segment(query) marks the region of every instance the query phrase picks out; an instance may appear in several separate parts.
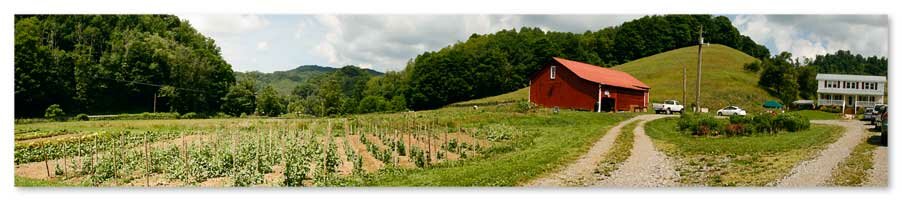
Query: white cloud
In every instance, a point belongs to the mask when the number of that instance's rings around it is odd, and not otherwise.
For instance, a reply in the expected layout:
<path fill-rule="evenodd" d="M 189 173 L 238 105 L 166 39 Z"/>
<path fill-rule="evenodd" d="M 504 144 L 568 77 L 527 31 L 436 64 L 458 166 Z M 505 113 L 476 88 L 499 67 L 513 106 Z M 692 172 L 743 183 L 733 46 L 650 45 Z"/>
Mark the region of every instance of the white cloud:
<path fill-rule="evenodd" d="M 408 60 L 426 51 L 434 51 L 459 41 L 464 41 L 473 33 L 483 34 L 496 32 L 502 29 L 513 29 L 525 26 L 540 27 L 544 30 L 567 31 L 580 33 L 590 30 L 598 30 L 609 26 L 618 25 L 625 21 L 640 17 L 638 16 L 588 15 L 379 15 L 375 16 L 367 15 L 318 15 L 312 20 L 303 22 L 298 25 L 296 37 L 302 37 L 301 32 L 318 26 L 325 29 L 324 37 L 314 49 L 314 53 L 322 57 L 332 66 L 355 65 L 382 70 L 399 70 L 404 68 Z"/>
<path fill-rule="evenodd" d="M 833 53 L 839 50 L 849 50 L 856 54 L 884 56 L 888 55 L 888 18 L 884 15 L 737 15 L 732 22 L 742 34 L 747 35 L 757 42 L 767 45 L 773 54 L 785 51 L 792 53 L 796 57 L 806 57 L 810 58 L 820 54 Z"/>
<path fill-rule="evenodd" d="M 267 41 L 260 41 L 262 42 L 258 42 L 256 46 L 258 51 L 263 51 L 268 50 L 269 45 Z"/>
<path fill-rule="evenodd" d="M 208 35 L 221 35 L 236 34 L 259 30 L 264 28 L 269 25 L 269 21 L 265 17 L 258 15 L 178 15 L 179 18 L 188 20 L 191 25 L 196 29 L 201 32 Z"/>

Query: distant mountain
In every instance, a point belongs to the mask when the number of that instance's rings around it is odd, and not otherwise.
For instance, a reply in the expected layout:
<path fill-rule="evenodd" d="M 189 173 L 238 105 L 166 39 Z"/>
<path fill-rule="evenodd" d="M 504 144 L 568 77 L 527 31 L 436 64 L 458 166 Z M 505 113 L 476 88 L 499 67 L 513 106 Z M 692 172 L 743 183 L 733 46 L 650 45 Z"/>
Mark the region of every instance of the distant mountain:
<path fill-rule="evenodd" d="M 279 92 L 284 95 L 290 94 L 294 87 L 303 82 L 309 79 L 336 71 L 340 68 L 314 65 L 302 65 L 290 70 L 284 71 L 277 71 L 270 73 L 263 73 L 258 71 L 240 72 L 235 72 L 236 81 L 248 77 L 256 79 L 258 91 L 268 85 L 272 86 Z M 384 73 L 369 69 L 365 69 L 369 74 L 376 76 L 382 76 Z"/>

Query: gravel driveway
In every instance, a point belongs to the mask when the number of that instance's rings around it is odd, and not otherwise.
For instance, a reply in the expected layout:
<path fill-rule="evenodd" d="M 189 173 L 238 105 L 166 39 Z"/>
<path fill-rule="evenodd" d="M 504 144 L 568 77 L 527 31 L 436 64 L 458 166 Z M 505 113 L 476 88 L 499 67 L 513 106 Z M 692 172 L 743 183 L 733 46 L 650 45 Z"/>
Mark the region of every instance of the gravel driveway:
<path fill-rule="evenodd" d="M 567 186 L 581 186 L 592 180 L 594 170 L 597 164 L 607 153 L 611 148 L 622 127 L 632 122 L 642 119 L 644 115 L 640 115 L 619 123 L 614 127 L 608 130 L 603 137 L 594 144 L 587 153 L 583 154 L 578 160 L 568 165 L 564 169 L 546 176 L 541 177 L 527 184 L 526 186 L 542 186 L 546 187 Z"/>
<path fill-rule="evenodd" d="M 667 157 L 654 150 L 650 140 L 644 133 L 643 127 L 645 122 L 656 119 L 671 116 L 673 115 L 640 115 L 621 122 L 614 127 L 607 131 L 605 135 L 598 141 L 593 146 L 588 152 L 583 155 L 576 161 L 568 165 L 563 169 L 559 171 L 535 180 L 525 186 L 578 186 L 599 185 L 599 177 L 593 173 L 599 161 L 608 153 L 621 130 L 624 126 L 635 121 L 640 121 L 640 123 L 633 132 L 636 137 L 636 141 L 632 150 L 632 155 L 624 164 L 620 169 L 633 168 L 633 166 L 641 166 L 641 164 L 634 164 L 629 167 L 626 166 L 632 159 L 633 163 L 652 164 L 656 164 L 651 168 L 672 167 L 661 160 Z M 611 185 L 619 187 L 638 186 L 644 185 L 632 185 L 634 181 L 624 181 L 624 185 Z M 639 179 L 655 178 L 655 175 L 650 175 L 640 176 Z M 625 171 L 625 174 L 645 174 L 645 172 L 634 173 L 633 171 Z M 642 170 L 653 170 L 642 166 Z M 617 170 L 613 174 L 618 174 Z"/>
<path fill-rule="evenodd" d="M 634 143 L 630 156 L 617 170 L 613 172 L 611 177 L 596 182 L 593 186 L 616 187 L 665 187 L 678 185 L 679 173 L 674 169 L 673 162 L 664 154 L 656 150 L 651 140 L 645 133 L 644 125 L 647 121 L 667 117 L 662 115 L 649 115 L 642 119 L 633 132 L 635 136 Z"/>
<path fill-rule="evenodd" d="M 873 168 L 868 171 L 869 176 L 868 181 L 863 186 L 880 187 L 887 187 L 889 178 L 888 171 L 888 164 L 887 147 L 883 146 L 878 146 L 873 153 L 874 155 L 872 159 L 873 161 Z"/>
<path fill-rule="evenodd" d="M 864 137 L 868 137 L 866 130 L 865 122 L 854 120 L 813 120 L 812 123 L 819 124 L 837 125 L 845 128 L 843 136 L 820 152 L 814 159 L 802 162 L 794 167 L 790 174 L 782 179 L 777 185 L 781 187 L 807 187 L 826 186 L 827 181 L 831 178 L 833 171 L 839 163 L 849 156 L 853 149 Z"/>

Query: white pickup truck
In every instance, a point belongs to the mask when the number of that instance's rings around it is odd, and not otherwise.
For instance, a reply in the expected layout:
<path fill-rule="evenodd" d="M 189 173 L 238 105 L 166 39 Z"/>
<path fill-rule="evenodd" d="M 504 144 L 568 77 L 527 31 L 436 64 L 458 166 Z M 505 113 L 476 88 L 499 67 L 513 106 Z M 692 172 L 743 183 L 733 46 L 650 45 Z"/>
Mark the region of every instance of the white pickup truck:
<path fill-rule="evenodd" d="M 661 103 L 654 103 L 652 104 L 653 108 L 654 109 L 656 114 L 662 113 L 669 114 L 676 112 L 680 113 L 681 115 L 683 112 L 684 106 L 679 103 L 678 101 L 674 100 L 665 100 L 663 104 Z"/>

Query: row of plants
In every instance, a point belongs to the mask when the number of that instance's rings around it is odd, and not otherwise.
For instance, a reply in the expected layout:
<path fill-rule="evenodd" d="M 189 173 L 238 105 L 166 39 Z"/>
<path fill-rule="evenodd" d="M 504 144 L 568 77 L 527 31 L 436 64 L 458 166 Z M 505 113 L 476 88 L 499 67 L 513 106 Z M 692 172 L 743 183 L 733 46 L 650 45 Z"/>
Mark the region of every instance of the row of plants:
<path fill-rule="evenodd" d="M 728 120 L 724 119 L 718 119 L 709 114 L 704 114 L 688 113 L 681 116 L 677 124 L 679 131 L 688 132 L 694 135 L 703 136 L 745 136 L 754 134 L 765 133 L 771 134 L 778 133 L 783 131 L 794 132 L 806 130 L 810 128 L 810 123 L 808 118 L 797 113 L 781 113 L 777 114 L 767 113 L 761 113 L 744 116 L 731 116 Z"/>
<path fill-rule="evenodd" d="M 287 186 L 324 185 L 340 185 L 339 166 L 346 162 L 350 164 L 350 172 L 355 175 L 362 175 L 366 172 L 363 167 L 363 156 L 350 146 L 347 134 L 357 134 L 366 146 L 368 152 L 388 165 L 396 165 L 400 156 L 408 156 L 417 167 L 428 167 L 431 163 L 447 158 L 445 150 L 434 150 L 449 143 L 449 139 L 435 137 L 450 130 L 463 130 L 459 128 L 444 127 L 452 124 L 423 123 L 431 120 L 410 118 L 410 124 L 397 124 L 385 123 L 387 119 L 366 118 L 345 121 L 343 132 L 331 132 L 336 125 L 322 120 L 295 120 L 270 123 L 263 121 L 250 121 L 246 123 L 187 130 L 134 132 L 124 131 L 109 132 L 105 131 L 79 137 L 18 144 L 16 148 L 16 164 L 38 161 L 57 161 L 52 175 L 68 178 L 80 178 L 87 185 L 157 185 L 161 182 L 178 182 L 174 185 L 198 185 L 212 178 L 227 177 L 230 186 L 250 186 L 262 184 L 275 184 Z M 265 175 L 273 173 L 275 167 L 285 167 L 281 174 L 282 181 L 265 181 Z M 472 146 L 451 137 L 459 153 L 467 153 L 459 150 L 475 150 Z M 412 139 L 427 144 L 432 150 L 411 143 Z M 163 181 L 154 180 L 153 184 L 145 179 L 158 174 Z M 344 153 L 340 156 L 338 143 L 343 143 Z M 345 140 L 334 139 L 343 136 Z"/>

